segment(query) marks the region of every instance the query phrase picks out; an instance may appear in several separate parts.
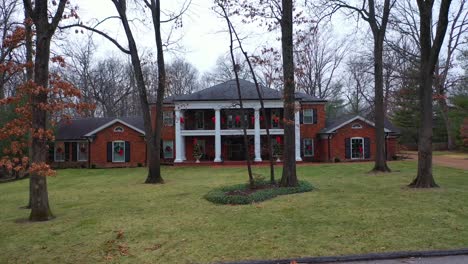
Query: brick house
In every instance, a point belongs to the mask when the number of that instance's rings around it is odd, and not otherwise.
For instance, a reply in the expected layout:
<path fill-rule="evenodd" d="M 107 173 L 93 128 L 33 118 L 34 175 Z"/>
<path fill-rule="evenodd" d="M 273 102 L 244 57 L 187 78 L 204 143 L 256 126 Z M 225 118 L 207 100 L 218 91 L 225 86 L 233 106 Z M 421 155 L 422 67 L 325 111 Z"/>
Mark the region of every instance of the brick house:
<path fill-rule="evenodd" d="M 244 101 L 245 115 L 240 112 L 235 81 L 231 80 L 191 94 L 165 98 L 163 110 L 163 123 L 161 143 L 161 157 L 164 162 L 177 164 L 195 162 L 194 149 L 195 144 L 199 146 L 202 161 L 217 163 L 244 160 L 246 150 L 256 162 L 268 160 L 267 138 L 265 127 L 269 125 L 273 144 L 278 145 L 274 147 L 275 158 L 281 155 L 281 147 L 283 140 L 283 104 L 281 91 L 263 88 L 261 90 L 266 112 L 266 117 L 261 112 L 257 92 L 253 83 L 241 79 L 241 93 Z M 361 116 L 344 116 L 331 120 L 326 120 L 325 109 L 326 101 L 303 93 L 296 93 L 295 133 L 296 137 L 296 161 L 320 161 L 325 162 L 334 161 L 373 160 L 375 151 L 375 131 L 373 122 Z M 54 165 L 68 166 L 80 164 L 79 158 L 74 159 L 74 141 L 78 144 L 75 148 L 80 149 L 82 141 L 86 141 L 88 145 L 88 166 L 94 165 L 98 167 L 133 166 L 146 163 L 146 149 L 144 142 L 143 122 L 140 118 L 71 120 L 71 124 L 60 126 L 57 135 L 56 153 L 57 145 L 62 146 L 66 153 L 71 152 L 69 159 L 60 157 L 63 161 L 55 160 Z M 395 154 L 399 130 L 386 120 L 385 126 L 387 159 L 391 159 Z M 243 143 L 242 117 L 246 122 L 250 149 L 245 149 Z M 129 157 L 124 163 L 118 155 L 122 144 L 114 142 L 124 142 L 125 146 L 124 151 L 127 156 L 127 144 L 129 144 Z M 151 112 L 153 117 L 157 112 L 154 105 Z M 122 128 L 124 132 L 115 132 L 117 127 Z M 70 132 L 73 136 L 63 137 Z M 67 141 L 70 146 L 66 149 Z"/>

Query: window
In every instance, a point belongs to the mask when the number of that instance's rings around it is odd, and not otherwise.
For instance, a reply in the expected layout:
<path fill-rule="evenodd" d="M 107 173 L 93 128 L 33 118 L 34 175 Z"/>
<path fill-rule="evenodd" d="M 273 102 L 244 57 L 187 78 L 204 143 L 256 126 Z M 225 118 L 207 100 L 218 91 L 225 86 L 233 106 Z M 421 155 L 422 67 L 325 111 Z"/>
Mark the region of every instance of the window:
<path fill-rule="evenodd" d="M 174 120 L 174 116 L 172 111 L 164 111 L 163 114 L 163 122 L 164 126 L 173 126 Z"/>
<path fill-rule="evenodd" d="M 54 160 L 57 162 L 61 162 L 65 161 L 65 146 L 64 142 L 55 142 L 54 156 Z"/>
<path fill-rule="evenodd" d="M 88 143 L 86 142 L 81 142 L 77 143 L 77 160 L 80 161 L 87 161 L 88 159 Z"/>
<path fill-rule="evenodd" d="M 358 123 L 356 123 L 352 125 L 352 129 L 362 129 L 362 125 Z"/>
<path fill-rule="evenodd" d="M 204 112 L 200 111 L 196 111 L 198 112 L 195 112 L 195 128 L 198 129 L 204 129 Z"/>
<path fill-rule="evenodd" d="M 314 156 L 314 148 L 313 139 L 304 139 L 303 142 L 303 148 L 304 157 L 310 157 Z"/>
<path fill-rule="evenodd" d="M 351 159 L 364 159 L 365 155 L 364 150 L 364 139 L 360 137 L 355 137 L 357 138 L 351 138 Z"/>
<path fill-rule="evenodd" d="M 123 127 L 119 126 L 118 126 L 114 128 L 114 132 L 120 133 L 125 131 L 124 130 Z"/>
<path fill-rule="evenodd" d="M 314 122 L 314 116 L 313 114 L 314 110 L 312 109 L 304 109 L 303 112 L 303 124 L 313 124 Z"/>
<path fill-rule="evenodd" d="M 271 127 L 274 128 L 280 128 L 280 111 L 275 109 L 271 111 Z"/>
<path fill-rule="evenodd" d="M 111 143 L 113 148 L 112 151 L 112 162 L 125 162 L 125 142 L 123 141 L 115 141 Z"/>
<path fill-rule="evenodd" d="M 174 156 L 174 145 L 173 141 L 163 141 L 163 157 L 166 159 L 172 159 Z"/>

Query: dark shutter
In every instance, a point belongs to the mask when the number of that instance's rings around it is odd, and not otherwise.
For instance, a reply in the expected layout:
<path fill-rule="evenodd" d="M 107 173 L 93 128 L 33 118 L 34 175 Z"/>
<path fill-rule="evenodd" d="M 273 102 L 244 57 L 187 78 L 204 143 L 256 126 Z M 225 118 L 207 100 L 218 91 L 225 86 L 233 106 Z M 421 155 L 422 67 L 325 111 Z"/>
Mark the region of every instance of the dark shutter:
<path fill-rule="evenodd" d="M 129 141 L 125 141 L 125 162 L 130 162 L 130 156 L 131 158 L 130 154 L 131 152 L 130 143 Z"/>
<path fill-rule="evenodd" d="M 55 156 L 54 158 L 55 150 L 55 145 L 54 143 L 50 143 L 49 145 L 48 143 L 48 158 L 50 162 L 56 161 L 55 160 Z"/>
<path fill-rule="evenodd" d="M 69 142 L 65 142 L 64 144 L 65 150 L 64 149 L 65 153 L 65 161 L 69 161 L 70 159 L 70 149 L 69 144 L 70 144 Z"/>
<path fill-rule="evenodd" d="M 112 142 L 107 142 L 107 162 L 112 162 Z"/>
<path fill-rule="evenodd" d="M 300 124 L 303 124 L 303 111 L 301 108 L 300 113 Z"/>
<path fill-rule="evenodd" d="M 350 138 L 345 138 L 345 157 L 346 159 L 350 159 L 351 157 L 351 149 Z"/>
<path fill-rule="evenodd" d="M 365 159 L 370 159 L 371 155 L 370 146 L 370 138 L 366 137 L 365 139 L 364 137 L 364 147 L 365 155 Z"/>
<path fill-rule="evenodd" d="M 317 124 L 317 109 L 313 109 L 313 124 Z"/>
<path fill-rule="evenodd" d="M 73 142 L 71 143 L 72 145 L 72 161 L 77 161 L 77 142 Z"/>

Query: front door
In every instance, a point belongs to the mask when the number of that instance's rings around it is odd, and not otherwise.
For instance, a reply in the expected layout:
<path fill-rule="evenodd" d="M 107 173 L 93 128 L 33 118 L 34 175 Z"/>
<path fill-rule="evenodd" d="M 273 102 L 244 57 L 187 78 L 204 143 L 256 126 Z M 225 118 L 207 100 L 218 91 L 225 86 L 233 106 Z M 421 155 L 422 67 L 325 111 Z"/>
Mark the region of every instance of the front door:
<path fill-rule="evenodd" d="M 233 136 L 227 140 L 228 154 L 228 159 L 231 160 L 237 160 L 235 161 L 241 160 L 245 160 L 245 150 L 243 138 L 242 136 Z"/>

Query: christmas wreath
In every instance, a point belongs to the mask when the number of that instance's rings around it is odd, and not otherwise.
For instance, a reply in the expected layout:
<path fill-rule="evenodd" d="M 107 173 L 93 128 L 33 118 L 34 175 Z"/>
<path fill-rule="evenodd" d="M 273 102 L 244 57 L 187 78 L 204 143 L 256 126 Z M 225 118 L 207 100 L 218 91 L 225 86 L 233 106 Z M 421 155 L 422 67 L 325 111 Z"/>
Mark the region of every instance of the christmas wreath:
<path fill-rule="evenodd" d="M 166 146 L 165 151 L 167 152 L 171 152 L 172 150 L 173 149 L 169 146 Z"/>
<path fill-rule="evenodd" d="M 63 151 L 64 150 L 60 147 L 59 146 L 56 150 L 57 153 L 62 153 Z"/>
<path fill-rule="evenodd" d="M 86 152 L 86 148 L 85 147 L 81 147 L 80 150 L 81 153 L 85 153 Z"/>
<path fill-rule="evenodd" d="M 114 152 L 121 156 L 123 156 L 124 152 L 124 149 L 119 145 L 118 145 L 114 147 Z"/>

